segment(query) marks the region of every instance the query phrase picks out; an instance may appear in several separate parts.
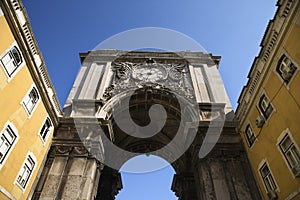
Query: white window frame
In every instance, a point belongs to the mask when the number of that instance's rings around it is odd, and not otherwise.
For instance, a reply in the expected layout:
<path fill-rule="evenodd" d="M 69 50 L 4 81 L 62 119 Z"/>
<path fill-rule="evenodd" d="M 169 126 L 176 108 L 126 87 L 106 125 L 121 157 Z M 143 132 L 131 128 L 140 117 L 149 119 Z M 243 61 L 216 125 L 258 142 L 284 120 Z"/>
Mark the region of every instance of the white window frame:
<path fill-rule="evenodd" d="M 18 185 L 19 187 L 23 192 L 24 193 L 28 185 L 29 184 L 32 177 L 35 169 L 38 163 L 37 162 L 36 158 L 33 153 L 29 151 L 26 156 L 24 161 L 16 177 L 14 184 Z M 26 181 L 25 185 L 21 185 L 19 182 L 20 177 L 21 177 L 21 181 L 23 177 L 26 172 L 28 175 L 27 175 L 26 179 L 23 179 Z M 33 167 L 30 169 L 28 165 L 30 159 L 33 163 Z M 29 174 L 28 173 L 28 172 L 29 170 Z"/>
<path fill-rule="evenodd" d="M 0 170 L 1 170 L 7 160 L 14 148 L 19 139 L 18 131 L 16 127 L 15 128 L 14 124 L 9 121 L 4 125 L 4 127 L 0 134 L 0 139 L 4 135 L 4 131 L 9 127 L 11 131 L 12 131 L 15 136 L 15 138 L 13 142 L 9 148 L 9 149 L 6 153 L 5 157 L 3 159 L 1 164 L 0 162 Z M 1 145 L 1 141 L 0 140 L 0 145 Z"/>
<path fill-rule="evenodd" d="M 263 92 L 259 97 L 257 105 L 257 108 L 262 117 L 264 118 L 266 122 L 270 119 L 272 115 L 276 110 L 269 97 L 266 93 L 267 92 Z M 268 108 L 261 108 L 260 102 L 261 104 L 261 99 L 264 95 L 267 100 L 268 105 L 270 105 L 266 107 Z M 271 106 L 272 108 L 272 110 L 268 117 L 266 118 L 265 114 L 268 109 L 269 106 Z"/>
<path fill-rule="evenodd" d="M 271 176 L 276 188 L 271 188 L 277 192 L 279 192 L 280 191 L 277 183 L 275 179 L 275 176 L 273 174 L 268 162 L 267 159 L 263 159 L 258 166 L 257 171 L 258 169 L 258 173 L 261 179 L 263 185 L 265 189 L 266 193 L 270 192 L 270 189 L 269 191 L 265 183 L 264 178 L 261 173 L 261 169 L 266 165 L 268 167 L 269 171 L 269 175 Z"/>
<path fill-rule="evenodd" d="M 283 82 L 288 88 L 288 86 L 292 81 L 292 80 L 295 76 L 298 70 L 298 65 L 297 67 L 294 61 L 293 61 L 287 53 L 288 52 L 283 52 L 280 57 L 277 63 L 275 71 Z M 290 78 L 288 80 L 283 77 L 284 75 L 284 70 L 282 70 L 281 66 L 283 66 L 283 65 L 290 70 L 286 73 L 289 73 L 291 70 L 291 66 L 292 64 L 295 68 L 295 70 L 290 74 Z"/>
<path fill-rule="evenodd" d="M 0 17 L 4 16 L 4 14 L 2 10 L 1 9 L 0 7 Z"/>
<path fill-rule="evenodd" d="M 50 117 L 47 115 L 38 133 L 39 136 L 44 145 L 45 145 L 48 139 L 53 128 L 53 124 Z M 44 139 L 43 136 L 45 134 L 41 134 L 42 130 L 44 133 L 44 129 L 43 129 L 46 124 L 47 120 L 51 121 L 50 122 L 50 127 L 49 127 L 45 137 Z"/>
<path fill-rule="evenodd" d="M 244 129 L 245 138 L 247 142 L 249 148 L 251 149 L 254 145 L 254 144 L 256 141 L 257 140 L 256 135 L 250 122 L 248 123 L 247 123 Z M 254 139 L 252 143 L 250 145 L 250 141 L 249 140 L 251 137 L 249 139 L 248 136 L 247 132 L 248 128 L 247 130 L 248 126 L 252 132 L 252 138 L 253 136 L 254 138 Z"/>
<path fill-rule="evenodd" d="M 30 117 L 31 117 L 38 106 L 39 102 L 41 101 L 41 97 L 37 88 L 35 84 L 32 84 L 32 85 L 26 94 L 23 98 L 21 102 L 21 105 L 24 107 L 25 111 L 30 119 Z M 27 103 L 30 99 L 29 95 L 33 89 L 35 89 L 37 93 L 38 97 L 38 99 L 31 110 L 31 111 L 30 113 L 26 106 L 26 101 Z"/>
<path fill-rule="evenodd" d="M 296 166 L 292 166 L 292 165 L 288 160 L 285 154 L 288 151 L 284 152 L 283 151 L 280 145 L 281 145 L 282 141 L 286 138 L 287 135 L 290 138 L 292 143 L 291 146 L 293 145 L 296 149 L 296 152 L 297 150 L 300 155 L 300 151 L 299 147 L 293 137 L 289 129 L 287 127 L 287 129 L 283 131 L 280 135 L 277 140 L 277 145 L 278 149 L 280 152 L 283 158 L 291 173 L 294 178 L 295 178 L 295 176 L 293 172 L 292 173 L 292 168 Z M 300 160 L 298 160 L 298 164 L 300 164 Z M 294 154 L 293 156 L 295 156 Z M 296 159 L 297 161 L 297 158 Z"/>
<path fill-rule="evenodd" d="M 24 56 L 23 55 L 20 48 L 15 40 L 6 51 L 3 52 L 0 56 L 0 64 L 2 68 L 2 69 L 7 77 L 7 81 L 10 82 L 20 70 L 25 64 Z M 7 71 L 7 67 L 4 65 L 3 61 L 3 58 L 9 54 L 11 54 L 11 52 L 13 48 L 17 48 L 17 50 L 21 57 L 21 61 L 19 65 L 13 70 L 11 74 L 10 75 Z M 13 62 L 12 60 L 11 62 Z"/>

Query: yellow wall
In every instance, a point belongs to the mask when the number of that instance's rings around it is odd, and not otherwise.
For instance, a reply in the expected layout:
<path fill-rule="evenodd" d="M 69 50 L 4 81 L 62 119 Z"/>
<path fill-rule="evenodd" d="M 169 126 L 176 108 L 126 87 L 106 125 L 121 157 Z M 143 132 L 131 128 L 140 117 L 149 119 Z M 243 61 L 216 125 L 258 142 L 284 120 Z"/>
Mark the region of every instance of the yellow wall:
<path fill-rule="evenodd" d="M 1 42 L 0 47 L 0 51 L 1 53 L 5 51 L 12 43 L 14 40 L 15 42 L 15 40 L 12 34 L 8 25 L 4 16 L 1 16 L 0 19 L 0 25 L 1 29 L 0 34 Z"/>
<path fill-rule="evenodd" d="M 21 104 L 22 100 L 27 93 L 33 83 L 33 80 L 27 67 L 25 64 L 17 73 L 13 78 L 9 81 L 2 67 L 0 67 L 0 108 L 1 112 L 0 123 L 0 131 L 3 130 L 4 126 L 9 119 L 18 130 L 19 139 L 10 154 L 0 171 L 0 186 L 2 187 L 17 199 L 26 199 L 40 167 L 49 147 L 53 131 L 53 127 L 45 146 L 43 143 L 38 134 L 47 116 L 47 112 L 42 101 L 39 101 L 36 109 L 33 113 L 31 117 L 28 116 L 24 108 Z M 37 165 L 34 170 L 29 183 L 28 183 L 25 191 L 23 192 L 19 186 L 14 183 L 29 150 L 36 157 Z M 15 40 L 15 39 L 8 25 L 4 16 L 0 16 L 0 41 L 1 39 L 0 48 L 0 56 L 8 49 Z M 0 199 L 5 199 L 3 194 L 0 191 Z"/>
<path fill-rule="evenodd" d="M 3 200 L 9 200 L 9 198 L 2 193 L 0 191 L 0 199 Z"/>
<path fill-rule="evenodd" d="M 263 87 L 259 91 L 256 97 L 255 104 L 250 111 L 248 119 L 242 126 L 242 131 L 244 131 L 247 124 L 250 122 L 257 137 L 257 141 L 253 145 L 251 149 L 247 147 L 247 152 L 259 185 L 263 194 L 265 199 L 268 199 L 265 188 L 258 169 L 260 163 L 265 159 L 266 159 L 279 189 L 278 194 L 279 199 L 283 199 L 287 197 L 292 193 L 300 188 L 300 178 L 295 178 L 285 160 L 285 159 L 277 145 L 279 136 L 288 128 L 293 138 L 300 148 L 300 127 L 299 123 L 300 111 L 300 94 L 299 90 L 300 82 L 300 47 L 299 43 L 300 39 L 300 27 L 295 24 L 292 28 L 283 45 L 277 54 L 273 61 L 270 73 L 267 77 Z M 297 71 L 287 86 L 285 85 L 276 71 L 277 62 L 283 53 L 287 53 L 291 58 L 297 67 Z M 257 106 L 260 97 L 263 91 L 265 91 L 275 109 L 267 121 L 262 128 L 256 128 L 255 121 L 259 113 Z M 248 147 L 244 132 L 242 132 L 243 141 Z M 296 198 L 296 199 L 300 199 L 300 193 Z"/>
<path fill-rule="evenodd" d="M 299 46 L 300 40 L 300 19 L 298 19 L 298 23 L 294 25 L 294 26 L 292 29 L 290 34 L 285 43 L 284 48 L 296 63 L 298 68 L 298 72 L 299 74 L 300 62 L 300 44 Z M 290 86 L 290 90 L 293 95 L 295 99 L 298 103 L 299 106 L 300 104 L 300 95 L 299 88 L 300 78 L 298 74 L 297 75 Z"/>

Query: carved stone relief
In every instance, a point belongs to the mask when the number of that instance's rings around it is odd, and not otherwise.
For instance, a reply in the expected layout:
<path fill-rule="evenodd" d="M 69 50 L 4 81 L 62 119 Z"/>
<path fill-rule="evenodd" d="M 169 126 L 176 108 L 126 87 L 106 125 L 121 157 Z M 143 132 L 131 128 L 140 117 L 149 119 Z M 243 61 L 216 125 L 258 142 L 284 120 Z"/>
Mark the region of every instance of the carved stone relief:
<path fill-rule="evenodd" d="M 103 100 L 106 101 L 115 95 L 124 91 L 133 90 L 146 87 L 150 87 L 158 89 L 168 90 L 183 96 L 189 99 L 194 99 L 194 94 L 189 82 L 188 70 L 187 69 L 188 65 L 186 62 L 178 63 L 159 63 L 155 60 L 151 58 L 147 58 L 144 62 L 131 62 L 127 61 L 123 62 L 113 62 L 112 65 L 114 73 L 114 77 L 113 81 L 111 85 L 105 89 L 103 96 Z"/>

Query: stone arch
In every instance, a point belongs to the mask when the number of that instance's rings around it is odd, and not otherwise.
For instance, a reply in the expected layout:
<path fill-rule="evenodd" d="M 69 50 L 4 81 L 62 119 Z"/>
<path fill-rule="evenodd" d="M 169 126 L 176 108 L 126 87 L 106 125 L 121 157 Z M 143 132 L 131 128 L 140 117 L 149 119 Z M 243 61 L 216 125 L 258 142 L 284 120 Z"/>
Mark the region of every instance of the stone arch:
<path fill-rule="evenodd" d="M 107 166 L 106 162 L 108 158 L 120 157 L 119 153 L 110 152 L 105 143 L 99 136 L 99 129 L 103 128 L 105 134 L 106 142 L 114 146 L 118 145 L 123 149 L 143 153 L 147 153 L 162 149 L 174 139 L 178 121 L 184 121 L 183 134 L 179 134 L 179 140 L 178 144 L 182 145 L 191 139 L 192 143 L 187 149 L 173 148 L 159 155 L 167 157 L 177 151 L 185 153 L 172 163 L 176 172 L 172 185 L 172 189 L 180 200 L 233 199 L 261 199 L 244 149 L 239 136 L 236 131 L 235 121 L 226 116 L 221 136 L 216 134 L 220 129 L 219 123 L 213 123 L 215 117 L 232 111 L 220 76 L 217 72 L 219 57 L 215 57 L 209 54 L 198 52 L 187 52 L 177 53 L 183 57 L 180 59 L 172 53 L 164 52 L 132 52 L 123 57 L 119 66 L 125 64 L 124 68 L 114 69 L 112 61 L 116 59 L 121 51 L 109 50 L 92 51 L 88 59 L 91 63 L 101 61 L 104 72 L 103 77 L 91 70 L 87 73 L 91 76 L 83 76 L 86 67 L 82 67 L 81 72 L 67 101 L 65 109 L 65 116 L 59 119 L 60 124 L 54 136 L 51 149 L 37 185 L 34 195 L 35 199 L 70 199 L 113 200 L 118 192 L 122 187 L 121 177 L 118 171 L 122 165 L 131 156 L 120 159 L 119 167 L 112 169 Z M 154 103 L 162 104 L 170 115 L 170 127 L 166 126 L 162 130 L 163 134 L 157 134 L 150 138 L 138 139 L 134 137 L 129 137 L 115 126 L 112 110 L 116 110 L 121 113 L 127 110 L 117 110 L 117 106 L 122 104 L 127 98 L 131 98 L 131 106 L 127 108 L 132 114 L 137 123 L 145 126 L 149 121 L 145 115 L 140 116 L 141 113 L 148 114 L 148 108 Z M 130 81 L 131 73 L 125 74 L 127 68 L 137 63 L 139 67 L 144 68 L 144 73 L 148 69 L 145 65 L 154 65 L 153 61 L 145 64 L 150 57 L 157 61 L 158 65 L 171 68 L 179 64 L 181 76 L 177 77 L 176 73 L 170 75 L 170 79 L 153 80 L 151 84 L 147 79 Z M 205 135 L 211 124 L 216 125 L 211 128 L 213 132 L 208 141 L 212 143 L 217 142 L 213 149 L 209 149 L 209 154 L 199 158 L 199 151 L 206 136 Z M 187 97 L 186 105 L 189 105 L 189 98 L 193 98 L 194 94 L 198 103 L 194 106 L 189 106 L 180 112 L 173 99 L 179 96 Z M 205 81 L 215 87 L 210 88 L 216 95 L 215 101 L 202 97 L 200 92 L 205 90 Z M 204 80 L 201 74 L 201 66 L 205 64 L 213 69 L 205 71 L 209 78 Z M 94 148 L 103 160 L 90 153 Z M 90 95 L 75 96 L 82 90 Z M 195 138 L 191 137 L 190 131 L 197 129 Z M 120 70 L 120 76 L 116 78 L 114 70 Z M 79 119 L 80 123 L 75 125 L 75 119 Z M 202 120 L 197 121 L 199 112 Z M 171 84 L 174 87 L 165 88 Z M 80 137 L 80 131 L 85 133 Z M 184 64 L 188 61 L 188 65 Z M 92 66 L 96 68 L 100 66 Z"/>
<path fill-rule="evenodd" d="M 153 155 L 161 156 L 165 159 L 169 161 L 168 157 L 178 150 L 179 146 L 183 144 L 185 140 L 191 143 L 195 136 L 196 130 L 198 128 L 199 118 L 199 114 L 197 111 L 197 106 L 192 103 L 171 91 L 164 88 L 155 87 L 148 85 L 133 91 L 128 91 L 118 94 L 113 97 L 97 112 L 96 116 L 98 116 L 104 120 L 108 121 L 111 126 L 111 131 L 113 136 L 114 144 L 128 151 L 140 153 L 150 153 L 162 148 L 170 143 L 177 133 L 186 135 L 177 136 L 177 141 L 180 136 L 180 144 L 173 144 L 165 149 L 165 154 L 158 155 L 154 153 Z M 163 106 L 167 114 L 166 124 L 156 135 L 141 139 L 130 135 L 126 133 L 119 128 L 117 122 L 115 124 L 113 112 L 117 115 L 130 110 L 130 116 L 137 125 L 144 126 L 150 123 L 148 115 L 149 108 L 155 104 L 159 104 Z M 126 99 L 130 98 L 129 106 L 127 105 L 123 105 L 123 102 L 127 103 Z M 194 135 L 188 133 L 189 129 L 194 129 Z M 187 150 L 188 146 L 184 146 L 183 152 Z M 182 98 L 180 104 L 177 99 L 178 97 Z M 180 125 L 186 126 L 181 128 Z M 184 108 L 180 108 L 183 104 Z"/>
<path fill-rule="evenodd" d="M 179 146 L 183 144 L 185 139 L 189 140 L 188 129 L 185 129 L 184 135 L 180 137 L 181 144 L 175 143 L 164 149 L 166 145 L 170 144 L 178 132 L 180 121 L 183 120 L 185 125 L 192 129 L 197 129 L 199 121 L 197 109 L 193 104 L 186 99 L 184 100 L 185 106 L 183 115 L 182 112 L 181 105 L 177 99 L 179 95 L 165 88 L 156 87 L 152 85 L 148 85 L 133 91 L 127 91 L 115 95 L 97 112 L 96 116 L 101 116 L 103 120 L 109 121 L 111 125 L 111 131 L 113 132 L 114 144 L 127 151 L 143 154 L 148 154 L 158 156 L 166 160 L 172 165 L 176 173 L 175 178 L 179 179 L 181 173 L 187 168 L 184 160 L 188 160 L 184 152 L 188 150 L 189 146 L 183 147 L 181 150 Z M 129 110 L 134 122 L 140 125 L 147 125 L 150 121 L 146 119 L 150 107 L 155 104 L 163 105 L 167 113 L 167 118 L 165 126 L 155 136 L 140 139 L 129 135 L 123 132 L 114 121 L 114 116 L 113 112 L 120 114 Z M 104 168 L 105 174 L 111 174 L 105 178 L 110 177 L 116 181 L 121 180 L 115 177 L 120 176 L 118 169 Z M 123 161 L 119 165 L 120 167 L 127 161 L 137 155 L 135 154 L 131 154 L 127 157 L 123 155 Z M 104 198 L 102 195 L 106 195 L 103 188 L 112 188 L 102 186 L 99 190 L 99 199 Z M 129 106 L 122 106 L 122 104 L 126 98 L 130 98 Z M 175 191 L 179 190 L 178 184 L 171 187 Z M 195 191 L 187 190 L 195 196 L 196 195 Z M 181 154 L 177 157 L 171 158 L 176 154 Z M 119 186 L 122 184 L 114 184 L 114 186 Z M 114 110 L 119 106 L 120 110 Z M 158 154 L 156 150 L 162 150 Z M 109 153 L 104 157 L 110 157 Z M 193 176 L 189 172 L 191 180 Z M 195 137 L 195 134 L 191 139 L 192 141 Z M 189 184 L 189 188 L 194 184 Z M 140 116 L 144 114 L 144 118 Z"/>

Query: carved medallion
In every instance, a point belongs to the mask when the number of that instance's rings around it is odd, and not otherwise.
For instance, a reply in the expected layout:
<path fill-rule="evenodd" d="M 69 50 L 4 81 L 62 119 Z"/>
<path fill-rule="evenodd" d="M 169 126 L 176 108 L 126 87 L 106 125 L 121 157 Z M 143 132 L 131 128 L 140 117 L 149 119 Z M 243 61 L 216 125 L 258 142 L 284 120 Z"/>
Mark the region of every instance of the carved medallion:
<path fill-rule="evenodd" d="M 160 66 L 142 66 L 142 67 L 134 69 L 132 72 L 132 77 L 137 80 L 139 80 L 145 82 L 152 82 L 152 83 L 160 81 L 166 79 L 168 74 L 165 68 Z"/>
<path fill-rule="evenodd" d="M 187 77 L 186 75 L 188 66 L 186 61 L 175 61 L 162 60 L 158 63 L 155 59 L 147 58 L 143 61 L 139 60 L 137 63 L 135 60 L 128 60 L 116 61 L 112 63 L 113 70 L 115 75 L 112 83 L 105 91 L 102 99 L 106 101 L 115 95 L 121 92 L 131 90 L 152 86 L 156 88 L 167 88 L 172 91 L 180 95 L 183 95 L 188 98 L 195 98 L 191 91 L 190 84 L 187 84 Z"/>

